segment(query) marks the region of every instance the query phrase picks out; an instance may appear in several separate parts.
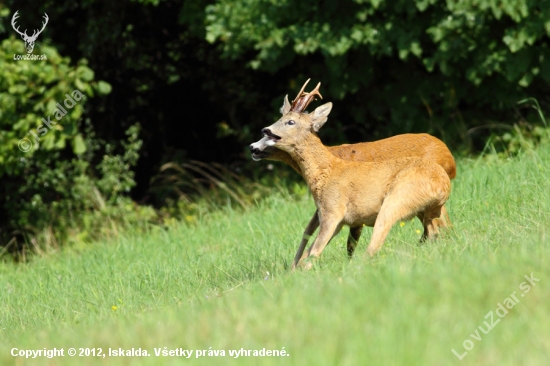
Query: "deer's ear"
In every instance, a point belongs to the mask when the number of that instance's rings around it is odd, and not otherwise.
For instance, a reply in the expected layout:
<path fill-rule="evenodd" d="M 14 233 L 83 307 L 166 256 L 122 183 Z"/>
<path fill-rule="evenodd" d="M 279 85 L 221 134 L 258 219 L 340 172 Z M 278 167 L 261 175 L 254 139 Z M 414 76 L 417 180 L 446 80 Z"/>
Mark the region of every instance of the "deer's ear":
<path fill-rule="evenodd" d="M 284 99 L 284 101 L 283 105 L 280 109 L 281 114 L 284 115 L 290 112 L 291 106 L 291 105 L 288 99 L 288 94 L 287 94 Z"/>
<path fill-rule="evenodd" d="M 317 107 L 311 115 L 311 123 L 312 127 L 315 132 L 318 132 L 327 120 L 330 112 L 332 108 L 332 103 L 330 102 Z"/>

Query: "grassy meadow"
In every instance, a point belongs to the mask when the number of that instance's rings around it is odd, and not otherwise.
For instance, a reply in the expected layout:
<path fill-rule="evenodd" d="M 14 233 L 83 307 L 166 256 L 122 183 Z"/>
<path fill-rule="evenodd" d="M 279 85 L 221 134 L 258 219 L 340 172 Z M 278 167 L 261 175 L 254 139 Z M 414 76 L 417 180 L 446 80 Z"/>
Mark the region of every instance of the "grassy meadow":
<path fill-rule="evenodd" d="M 146 235 L 123 233 L 115 240 L 80 249 L 69 249 L 22 264 L 0 264 L 0 365 L 443 365 L 547 365 L 550 361 L 550 151 L 549 145 L 511 159 L 458 160 L 458 170 L 448 207 L 454 227 L 437 241 L 419 245 L 421 225 L 417 220 L 395 225 L 379 255 L 371 259 L 364 254 L 372 230 L 364 229 L 354 260 L 346 260 L 345 245 L 348 229 L 344 229 L 327 247 L 313 271 L 288 271 L 303 231 L 315 207 L 304 187 L 302 195 L 276 191 L 245 212 L 224 208 L 199 218 L 196 225 L 178 223 L 167 229 L 151 227 Z M 150 357 L 71 357 L 66 354 L 70 347 L 96 349 L 146 349 Z M 28 359 L 10 355 L 14 347 L 20 350 L 64 348 L 65 357 Z M 288 356 L 268 357 L 250 356 L 230 357 L 229 350 L 262 350 L 284 350 Z M 195 350 L 189 359 L 181 356 L 155 356 L 155 350 Z M 225 350 L 225 356 L 207 356 L 215 351 Z M 532 274 L 537 279 L 531 285 L 524 276 Z M 205 355 L 197 358 L 197 350 Z"/>

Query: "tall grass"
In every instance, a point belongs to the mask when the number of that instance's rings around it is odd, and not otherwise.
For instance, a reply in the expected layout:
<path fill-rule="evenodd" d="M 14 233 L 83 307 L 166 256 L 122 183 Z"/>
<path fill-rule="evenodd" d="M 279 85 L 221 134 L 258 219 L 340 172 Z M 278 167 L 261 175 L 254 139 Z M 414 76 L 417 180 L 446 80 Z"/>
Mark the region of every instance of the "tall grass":
<path fill-rule="evenodd" d="M 2 289 L 0 296 L 0 364 L 47 365 L 101 364 L 120 365 L 136 364 L 335 365 L 519 365 L 544 365 L 550 358 L 550 269 L 548 265 L 550 258 L 550 147 L 546 146 L 506 160 L 460 160 L 448 207 L 454 227 L 439 240 L 419 245 L 421 225 L 416 221 L 394 226 L 380 254 L 371 260 L 364 253 L 371 231 L 365 228 L 355 259 L 348 261 L 345 254 L 346 229 L 330 243 L 314 271 L 290 273 L 288 269 L 303 230 L 315 208 L 310 197 L 279 192 L 257 203 L 253 209 L 236 212 L 230 207 L 200 217 L 196 224 L 181 223 L 168 228 L 150 227 L 145 234 L 122 233 L 117 239 L 87 248 L 69 250 L 22 265 L 1 264 Z M 27 349 L 83 347 L 147 349 L 153 356 L 141 358 L 107 357 L 103 359 L 70 357 L 27 360 L 10 356 L 11 348 Z M 206 357 L 187 359 L 176 357 L 155 357 L 154 348 L 206 350 L 255 349 L 283 349 L 291 355 L 284 357 Z M 519 301 L 488 334 L 477 331 L 487 315 L 515 291 Z M 540 281 L 521 297 L 520 285 L 530 273 Z M 461 362 L 451 350 L 466 354 Z"/>

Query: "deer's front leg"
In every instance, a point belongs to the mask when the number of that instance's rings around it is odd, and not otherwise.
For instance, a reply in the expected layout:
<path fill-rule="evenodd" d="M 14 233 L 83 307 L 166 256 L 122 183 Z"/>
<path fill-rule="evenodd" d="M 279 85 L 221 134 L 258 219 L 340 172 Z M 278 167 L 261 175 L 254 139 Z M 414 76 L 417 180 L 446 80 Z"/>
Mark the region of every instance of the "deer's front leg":
<path fill-rule="evenodd" d="M 306 259 L 312 259 L 302 266 L 306 269 L 310 269 L 313 264 L 311 260 L 318 258 L 326 246 L 332 238 L 334 236 L 339 232 L 342 226 L 342 217 L 334 216 L 323 216 L 320 220 L 320 228 L 319 233 L 311 247 L 308 249 Z"/>
<path fill-rule="evenodd" d="M 304 250 L 307 244 L 309 239 L 311 236 L 319 226 L 319 221 L 318 210 L 316 210 L 313 216 L 307 226 L 305 230 L 300 244 L 292 265 L 292 270 L 294 270 L 301 259 L 304 255 Z"/>

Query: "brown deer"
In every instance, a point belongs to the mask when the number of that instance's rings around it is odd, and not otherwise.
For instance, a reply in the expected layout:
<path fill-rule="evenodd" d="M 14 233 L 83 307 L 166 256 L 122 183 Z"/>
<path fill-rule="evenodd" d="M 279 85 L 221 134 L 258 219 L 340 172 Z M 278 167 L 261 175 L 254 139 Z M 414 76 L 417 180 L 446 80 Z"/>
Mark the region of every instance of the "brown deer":
<path fill-rule="evenodd" d="M 375 227 L 367 252 L 372 256 L 380 249 L 389 231 L 396 221 L 409 219 L 415 216 L 420 218 L 424 227 L 423 239 L 436 237 L 438 228 L 434 221 L 440 217 L 442 208 L 450 193 L 450 178 L 446 171 L 438 164 L 425 158 L 413 157 L 375 162 L 358 162 L 342 160 L 333 154 L 327 147 L 322 144 L 316 133 L 326 121 L 332 107 L 332 103 L 323 104 L 310 114 L 294 111 L 286 98 L 282 110 L 283 116 L 273 125 L 262 130 L 266 139 L 266 145 L 285 151 L 296 164 L 307 183 L 316 204 L 320 227 L 319 234 L 308 250 L 305 256 L 315 258 L 319 256 L 332 237 L 345 225 L 355 228 L 364 225 Z M 306 269 L 313 264 L 308 262 Z"/>
<path fill-rule="evenodd" d="M 332 154 L 344 160 L 371 162 L 393 160 L 405 157 L 422 157 L 433 161 L 442 166 L 451 180 L 456 176 L 456 167 L 454 159 L 446 145 L 440 140 L 428 134 L 403 134 L 377 141 L 327 147 Z M 269 137 L 265 136 L 261 140 L 250 145 L 250 149 L 253 159 L 257 161 L 263 159 L 285 162 L 301 175 L 303 175 L 298 165 L 287 152 L 268 145 Z M 305 229 L 300 245 L 292 265 L 293 269 L 302 257 L 305 248 L 309 239 L 319 225 L 318 211 L 316 211 Z M 301 113 L 316 95 L 322 98 L 319 92 L 320 83 L 311 93 L 304 93 L 305 87 L 309 81 L 308 79 L 291 105 L 290 110 Z M 347 242 L 347 248 L 348 256 L 352 257 L 364 225 L 351 227 Z M 435 225 L 444 227 L 451 224 L 444 206 L 441 209 L 442 220 L 437 220 Z M 287 95 L 284 100 L 283 111 L 286 105 L 290 105 Z M 423 239 L 427 237 L 428 233 L 424 232 Z M 418 217 L 423 222 L 422 217 Z"/>

